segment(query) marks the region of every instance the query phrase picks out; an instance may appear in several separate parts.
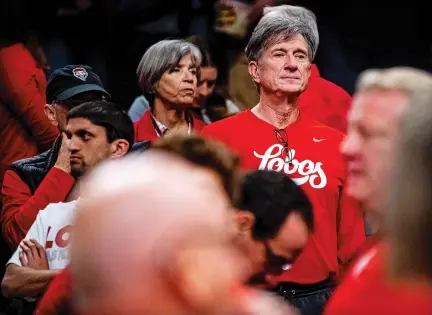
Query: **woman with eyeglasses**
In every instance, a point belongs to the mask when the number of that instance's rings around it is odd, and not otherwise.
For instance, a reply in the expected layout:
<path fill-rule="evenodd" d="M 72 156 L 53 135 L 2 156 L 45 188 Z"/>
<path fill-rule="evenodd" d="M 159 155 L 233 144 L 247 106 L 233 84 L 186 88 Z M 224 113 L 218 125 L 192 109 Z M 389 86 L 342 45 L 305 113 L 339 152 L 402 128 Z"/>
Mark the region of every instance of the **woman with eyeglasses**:
<path fill-rule="evenodd" d="M 342 133 L 303 116 L 298 106 L 299 98 L 306 88 L 311 71 L 311 66 L 317 50 L 319 40 L 316 19 L 312 12 L 302 7 L 280 6 L 266 9 L 263 17 L 256 26 L 246 48 L 246 54 L 249 60 L 249 71 L 260 93 L 259 103 L 251 109 L 210 125 L 203 130 L 203 134 L 223 141 L 240 154 L 244 168 L 276 171 L 287 175 L 303 189 L 313 206 L 315 220 L 315 229 L 304 250 L 290 269 L 284 272 L 276 281 L 280 283 L 275 289 L 288 301 L 298 308 L 303 315 L 317 315 L 321 313 L 333 289 L 332 278 L 339 272 L 339 262 L 346 263 L 365 239 L 364 227 L 362 215 L 354 201 L 347 199 L 343 193 L 346 175 L 346 167 L 338 148 L 344 137 Z M 262 244 L 261 251 L 265 254 L 266 248 Z"/>
<path fill-rule="evenodd" d="M 137 68 L 138 83 L 145 97 L 149 103 L 151 110 L 146 112 L 135 124 L 135 141 L 155 140 L 167 133 L 189 134 L 193 132 L 199 132 L 206 124 L 188 111 L 193 105 L 194 98 L 200 73 L 200 66 L 202 57 L 198 48 L 192 44 L 183 40 L 163 40 L 150 47 L 143 56 Z"/>

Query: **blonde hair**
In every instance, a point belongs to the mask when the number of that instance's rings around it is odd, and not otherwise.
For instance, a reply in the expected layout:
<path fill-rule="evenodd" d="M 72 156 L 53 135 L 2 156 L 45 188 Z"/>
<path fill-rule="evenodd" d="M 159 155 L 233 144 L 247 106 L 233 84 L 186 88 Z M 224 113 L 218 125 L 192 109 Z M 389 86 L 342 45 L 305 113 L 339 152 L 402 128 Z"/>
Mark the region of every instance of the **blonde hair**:
<path fill-rule="evenodd" d="M 385 229 L 388 234 L 390 246 L 390 253 L 389 262 L 391 275 L 396 278 L 424 278 L 432 280 L 432 247 L 429 242 L 432 223 L 432 76 L 423 71 L 407 68 L 394 68 L 385 70 L 369 70 L 362 74 L 358 83 L 358 93 L 376 89 L 401 91 L 408 96 L 408 106 L 401 122 L 400 140 L 397 145 L 395 170 L 387 205 L 387 219 Z"/>

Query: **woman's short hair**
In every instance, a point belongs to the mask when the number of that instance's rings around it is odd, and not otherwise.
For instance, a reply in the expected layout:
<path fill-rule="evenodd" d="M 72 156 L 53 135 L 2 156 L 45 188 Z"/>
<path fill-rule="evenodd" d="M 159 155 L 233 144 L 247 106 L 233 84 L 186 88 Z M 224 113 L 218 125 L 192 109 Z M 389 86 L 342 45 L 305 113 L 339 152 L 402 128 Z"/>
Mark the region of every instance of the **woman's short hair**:
<path fill-rule="evenodd" d="M 160 79 L 165 72 L 174 68 L 175 68 L 182 58 L 187 55 L 191 55 L 193 62 L 197 68 L 200 67 L 202 59 L 202 55 L 197 47 L 191 43 L 184 40 L 162 40 L 151 46 L 145 53 L 141 59 L 137 68 L 136 74 L 137 74 L 139 86 L 144 93 L 153 93 L 155 85 Z"/>
<path fill-rule="evenodd" d="M 318 28 L 315 16 L 313 12 L 303 7 L 287 5 L 273 7 L 264 9 L 264 15 L 255 28 L 250 39 L 245 51 L 249 61 L 259 61 L 266 49 L 275 44 L 286 40 L 296 35 L 301 35 L 305 40 L 308 46 L 308 55 L 310 62 L 314 59 L 318 48 L 319 40 Z"/>

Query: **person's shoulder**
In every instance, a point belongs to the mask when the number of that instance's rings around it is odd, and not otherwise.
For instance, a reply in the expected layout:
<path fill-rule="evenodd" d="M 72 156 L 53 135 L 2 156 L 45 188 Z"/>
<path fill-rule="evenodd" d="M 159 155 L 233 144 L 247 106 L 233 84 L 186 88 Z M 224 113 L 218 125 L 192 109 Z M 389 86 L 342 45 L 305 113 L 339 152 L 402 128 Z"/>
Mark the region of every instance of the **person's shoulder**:
<path fill-rule="evenodd" d="M 244 111 L 239 113 L 238 113 L 208 125 L 203 129 L 203 133 L 207 134 L 209 133 L 218 132 L 223 130 L 232 132 L 234 130 L 228 128 L 233 128 L 237 127 L 247 120 L 250 115 L 250 111 Z"/>
<path fill-rule="evenodd" d="M 146 141 L 142 141 L 136 142 L 133 144 L 131 149 L 129 153 L 143 152 L 149 149 L 151 145 L 151 141 L 145 140 Z"/>
<path fill-rule="evenodd" d="M 319 122 L 315 120 L 310 120 L 307 122 L 310 128 L 311 132 L 318 134 L 323 137 L 339 142 L 340 142 L 345 138 L 345 134 L 342 132 L 334 128 Z"/>
<path fill-rule="evenodd" d="M 150 111 L 145 111 L 140 118 L 133 123 L 135 129 L 139 128 L 142 124 L 146 125 L 148 120 L 150 119 L 151 113 Z"/>
<path fill-rule="evenodd" d="M 342 99 L 351 100 L 352 98 L 350 94 L 341 87 L 334 83 L 328 80 L 321 77 L 316 77 L 315 79 L 314 77 L 315 83 L 315 84 L 319 85 L 324 92 L 332 95 Z"/>
<path fill-rule="evenodd" d="M 62 214 L 61 215 L 67 214 L 73 212 L 77 205 L 78 200 L 72 200 L 74 201 L 64 202 L 52 203 L 48 205 L 45 209 L 41 210 L 38 215 L 42 218 L 50 218 L 56 215 Z"/>
<path fill-rule="evenodd" d="M 203 117 L 193 111 L 188 111 L 188 112 L 192 118 L 193 123 L 193 127 L 194 131 L 200 132 L 203 128 L 204 129 L 207 125 L 203 119 Z"/>

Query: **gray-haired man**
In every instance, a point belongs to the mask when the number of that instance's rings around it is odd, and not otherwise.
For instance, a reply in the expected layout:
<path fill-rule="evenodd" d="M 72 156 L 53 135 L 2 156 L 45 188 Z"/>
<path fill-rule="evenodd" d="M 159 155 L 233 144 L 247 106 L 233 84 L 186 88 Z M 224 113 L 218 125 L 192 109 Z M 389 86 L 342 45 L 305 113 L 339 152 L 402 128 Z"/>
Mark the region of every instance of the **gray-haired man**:
<path fill-rule="evenodd" d="M 344 194 L 346 170 L 339 147 L 344 137 L 342 133 L 302 116 L 298 104 L 299 98 L 307 86 L 311 70 L 312 61 L 316 54 L 319 40 L 315 15 L 304 7 L 282 6 L 273 8 L 268 8 L 255 29 L 246 48 L 246 54 L 249 60 L 249 73 L 258 87 L 260 94 L 260 101 L 252 110 L 243 112 L 233 117 L 212 124 L 203 129 L 203 134 L 211 136 L 226 143 L 242 157 L 243 168 L 272 170 L 286 174 L 301 186 L 313 205 L 316 226 L 305 249 L 290 269 L 277 278 L 278 285 L 276 290 L 290 302 L 300 309 L 303 315 L 321 314 L 323 308 L 332 291 L 332 278 L 339 270 L 338 259 L 344 264 L 365 240 L 363 219 L 357 205 Z"/>

